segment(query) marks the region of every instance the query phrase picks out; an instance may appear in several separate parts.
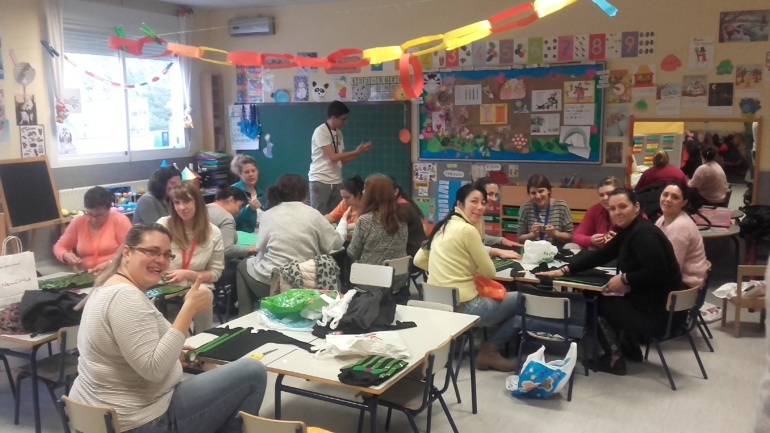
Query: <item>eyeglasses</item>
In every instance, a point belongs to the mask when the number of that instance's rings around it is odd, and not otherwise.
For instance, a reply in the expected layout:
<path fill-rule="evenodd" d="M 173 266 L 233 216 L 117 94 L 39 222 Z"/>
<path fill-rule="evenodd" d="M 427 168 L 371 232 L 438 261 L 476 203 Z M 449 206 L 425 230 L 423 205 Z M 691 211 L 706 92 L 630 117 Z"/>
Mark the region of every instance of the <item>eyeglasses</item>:
<path fill-rule="evenodd" d="M 153 258 L 157 258 L 161 256 L 166 259 L 170 261 L 174 260 L 176 256 L 168 251 L 164 253 L 157 249 L 151 249 L 140 247 L 128 247 L 138 251 L 148 256 Z"/>
<path fill-rule="evenodd" d="M 108 216 L 109 214 L 109 212 L 103 212 L 105 213 L 93 214 L 89 213 L 85 213 L 84 215 L 93 219 L 102 218 L 104 218 Z"/>

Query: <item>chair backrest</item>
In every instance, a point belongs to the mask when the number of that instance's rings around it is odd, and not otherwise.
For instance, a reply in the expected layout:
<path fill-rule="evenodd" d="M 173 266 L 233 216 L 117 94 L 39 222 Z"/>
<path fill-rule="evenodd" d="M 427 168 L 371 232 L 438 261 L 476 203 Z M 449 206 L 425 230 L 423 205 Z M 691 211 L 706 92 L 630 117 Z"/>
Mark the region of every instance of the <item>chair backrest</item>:
<path fill-rule="evenodd" d="M 422 283 L 423 295 L 423 300 L 430 302 L 443 304 L 452 306 L 455 310 L 459 302 L 459 292 L 457 288 L 445 287 L 437 286 L 426 283 Z"/>
<path fill-rule="evenodd" d="M 79 324 L 78 325 L 60 328 L 57 334 L 57 340 L 61 351 L 71 351 L 77 349 L 77 342 L 79 330 Z"/>
<path fill-rule="evenodd" d="M 436 310 L 440 311 L 453 312 L 454 308 L 450 305 L 433 302 L 416 300 L 408 300 L 407 306 Z"/>
<path fill-rule="evenodd" d="M 350 283 L 354 285 L 362 285 L 391 288 L 394 275 L 394 268 L 387 266 L 374 265 L 358 263 L 354 263 L 351 267 L 350 276 Z"/>
<path fill-rule="evenodd" d="M 708 293 L 708 288 L 712 266 L 711 262 L 706 260 L 707 268 L 706 274 L 704 277 L 704 281 L 702 286 L 699 290 L 698 296 L 696 302 L 696 306 L 700 309 L 704 305 L 706 297 Z"/>
<path fill-rule="evenodd" d="M 386 266 L 392 267 L 394 270 L 394 276 L 403 275 L 408 275 L 410 270 L 410 266 L 411 256 L 407 256 L 396 259 L 385 260 L 383 264 Z"/>
<path fill-rule="evenodd" d="M 695 288 L 685 289 L 686 290 L 673 291 L 669 293 L 666 307 L 668 311 L 675 311 L 677 312 L 689 310 L 696 306 L 700 288 L 696 287 Z"/>
<path fill-rule="evenodd" d="M 120 433 L 120 429 L 117 415 L 114 409 L 110 407 L 90 405 L 74 401 L 65 395 L 58 402 L 59 410 L 65 432 L 70 433 L 75 430 L 82 433 Z"/>
<path fill-rule="evenodd" d="M 243 433 L 307 433 L 307 427 L 302 421 L 286 421 L 269 419 L 253 415 L 240 411 L 238 416 L 242 421 L 243 429 Z"/>
<path fill-rule="evenodd" d="M 445 367 L 447 367 L 451 359 L 450 355 L 452 344 L 451 345 L 452 340 L 448 339 L 435 348 L 427 352 L 422 367 L 422 375 L 427 378 L 428 374 L 429 362 L 431 355 L 433 358 L 432 368 L 430 374 L 435 374 L 435 372 Z"/>
<path fill-rule="evenodd" d="M 523 305 L 524 312 L 527 316 L 531 316 L 549 319 L 565 320 L 570 318 L 570 302 L 569 298 L 549 297 L 528 294 L 520 294 L 520 301 Z"/>

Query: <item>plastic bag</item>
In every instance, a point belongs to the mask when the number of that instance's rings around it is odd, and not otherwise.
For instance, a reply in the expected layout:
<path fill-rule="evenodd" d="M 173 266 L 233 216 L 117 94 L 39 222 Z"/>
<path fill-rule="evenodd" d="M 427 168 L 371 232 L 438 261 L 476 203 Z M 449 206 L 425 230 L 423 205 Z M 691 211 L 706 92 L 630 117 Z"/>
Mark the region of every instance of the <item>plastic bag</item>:
<path fill-rule="evenodd" d="M 283 293 L 261 299 L 260 304 L 260 308 L 268 311 L 273 314 L 276 318 L 281 319 L 291 317 L 297 320 L 301 319 L 303 310 L 308 309 L 320 310 L 327 304 L 321 297 L 319 291 L 315 290 L 301 289 L 292 289 Z"/>
<path fill-rule="evenodd" d="M 500 300 L 504 298 L 507 292 L 504 286 L 500 283 L 491 279 L 486 278 L 480 275 L 476 274 L 474 280 L 479 296 Z"/>
<path fill-rule="evenodd" d="M 535 241 L 527 240 L 524 245 L 524 253 L 521 261 L 526 264 L 532 264 L 547 263 L 553 261 L 559 249 L 550 243 L 550 242 L 542 240 Z"/>
<path fill-rule="evenodd" d="M 338 356 L 361 355 L 379 355 L 392 358 L 401 359 L 407 359 L 411 356 L 405 343 L 397 331 L 384 331 L 364 334 L 344 334 L 340 335 L 330 334 L 326 335 L 325 344 L 313 348 L 317 350 L 315 354 L 316 358 L 325 358 Z"/>
<path fill-rule="evenodd" d="M 567 385 L 576 363 L 577 351 L 577 344 L 573 341 L 564 359 L 546 362 L 544 354 L 545 350 L 545 345 L 528 356 L 521 370 L 521 375 L 510 375 L 506 380 L 506 388 L 515 396 L 527 396 L 539 398 L 545 398 L 560 391 Z"/>

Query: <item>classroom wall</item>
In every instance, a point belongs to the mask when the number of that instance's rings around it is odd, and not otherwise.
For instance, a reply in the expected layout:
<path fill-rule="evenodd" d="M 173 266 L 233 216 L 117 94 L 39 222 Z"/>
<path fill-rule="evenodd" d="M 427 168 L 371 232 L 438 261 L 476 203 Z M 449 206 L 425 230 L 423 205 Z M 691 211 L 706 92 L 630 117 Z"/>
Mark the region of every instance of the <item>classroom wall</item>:
<path fill-rule="evenodd" d="M 400 44 L 412 38 L 444 32 L 488 17 L 520 2 L 494 0 L 479 2 L 456 0 L 405 2 L 401 0 L 360 0 L 355 2 L 342 2 L 281 7 L 199 11 L 196 16 L 205 15 L 211 29 L 195 33 L 195 43 L 227 50 L 251 50 L 263 52 L 289 53 L 318 51 L 321 56 L 343 47 L 365 48 Z M 762 3 L 755 0 L 677 0 L 611 0 L 619 9 L 617 16 L 610 18 L 588 0 L 575 3 L 563 11 L 539 20 L 522 30 L 499 34 L 498 39 L 539 36 L 550 36 L 631 31 L 655 31 L 655 55 L 608 60 L 609 69 L 632 69 L 645 62 L 656 65 L 657 83 L 680 82 L 683 75 L 707 74 L 711 82 L 734 81 L 734 75 L 717 76 L 715 68 L 707 71 L 689 69 L 690 38 L 708 36 L 718 39 L 719 12 L 760 8 Z M 734 64 L 765 64 L 765 52 L 770 50 L 768 44 L 762 42 L 719 44 L 715 44 L 715 67 L 722 59 L 731 59 Z M 252 17 L 258 14 L 276 17 L 276 35 L 233 38 L 227 34 L 227 20 L 236 17 Z M 232 67 L 214 67 L 225 75 L 225 101 L 232 103 L 235 97 L 235 73 Z M 276 87 L 293 91 L 294 69 L 274 70 Z M 684 66 L 673 72 L 660 71 L 660 62 L 668 53 L 677 55 Z M 770 150 L 761 153 L 761 177 L 770 180 Z M 765 106 L 758 114 L 766 114 L 770 100 L 770 84 L 766 79 L 760 91 Z M 710 117 L 705 109 L 682 109 L 679 117 Z M 766 187 L 760 187 L 760 197 L 770 203 L 770 183 L 762 182 Z M 762 143 L 765 147 L 770 140 L 770 126 L 766 122 L 762 132 Z M 631 111 L 637 118 L 657 117 L 654 108 L 647 112 Z M 590 176 L 598 174 L 595 166 L 574 167 Z M 733 116 L 739 116 L 736 99 Z"/>
<path fill-rule="evenodd" d="M 16 124 L 13 96 L 23 92 L 22 86 L 16 83 L 12 74 L 13 65 L 8 50 L 13 48 L 19 61 L 28 61 L 36 71 L 36 77 L 33 83 L 26 88 L 27 94 L 35 94 L 39 123 L 46 125 L 46 141 L 48 153 L 56 150 L 53 120 L 49 114 L 52 110 L 46 81 L 46 54 L 39 41 L 44 38 L 45 26 L 43 19 L 43 5 L 41 0 L 2 0 L 2 10 L 0 14 L 0 37 L 6 79 L 0 81 L 0 87 L 4 92 L 4 102 L 0 101 L 3 106 L 10 125 L 10 144 L 0 145 L 0 159 L 21 158 L 19 130 Z M 160 165 L 161 159 L 126 163 L 89 165 L 85 170 L 83 166 L 56 168 L 52 169 L 58 189 L 72 188 L 129 181 L 145 178 Z M 124 7 L 171 15 L 175 14 L 177 6 L 160 2 L 145 0 L 84 0 L 96 3 Z M 191 136 L 191 144 L 193 152 L 203 148 L 199 135 L 192 131 Z M 192 157 L 170 159 L 181 167 L 192 161 Z M 193 82 L 192 104 L 196 107 L 198 100 L 197 83 Z M 194 122 L 200 123 L 200 110 L 192 112 Z M 197 76 L 198 63 L 193 63 L 193 77 Z M 115 17 L 114 25 L 120 25 L 120 17 Z"/>

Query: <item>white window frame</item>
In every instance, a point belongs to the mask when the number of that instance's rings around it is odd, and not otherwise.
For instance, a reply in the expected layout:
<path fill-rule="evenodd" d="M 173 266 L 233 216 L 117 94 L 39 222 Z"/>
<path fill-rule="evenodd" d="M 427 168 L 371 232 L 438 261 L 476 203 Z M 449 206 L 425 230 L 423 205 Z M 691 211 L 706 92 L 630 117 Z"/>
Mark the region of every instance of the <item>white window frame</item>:
<path fill-rule="evenodd" d="M 108 36 L 114 33 L 114 28 L 105 23 L 120 23 L 126 30 L 126 34 L 134 34 L 138 33 L 142 23 L 146 22 L 158 35 L 179 33 L 179 19 L 175 16 L 131 9 L 77 0 L 59 0 L 64 2 L 63 27 L 104 32 L 106 45 Z M 131 150 L 130 134 L 128 138 L 128 150 L 125 155 L 105 154 L 97 156 L 59 155 L 58 148 L 55 143 L 49 146 L 49 156 L 52 167 L 56 168 L 117 163 L 190 157 L 194 153 L 191 147 L 189 130 L 184 129 L 185 147 L 176 149 Z M 126 106 L 125 121 L 127 126 L 129 122 L 129 112 Z M 122 51 L 119 55 L 122 63 L 125 57 Z M 53 141 L 56 136 L 55 128 L 51 135 Z M 128 105 L 128 98 L 124 98 L 125 104 Z M 180 67 L 177 63 L 173 67 Z M 53 124 L 53 115 L 51 120 Z"/>

